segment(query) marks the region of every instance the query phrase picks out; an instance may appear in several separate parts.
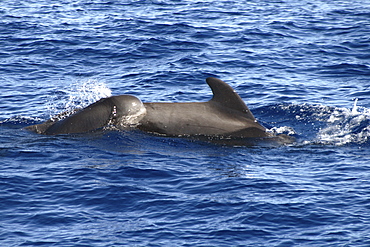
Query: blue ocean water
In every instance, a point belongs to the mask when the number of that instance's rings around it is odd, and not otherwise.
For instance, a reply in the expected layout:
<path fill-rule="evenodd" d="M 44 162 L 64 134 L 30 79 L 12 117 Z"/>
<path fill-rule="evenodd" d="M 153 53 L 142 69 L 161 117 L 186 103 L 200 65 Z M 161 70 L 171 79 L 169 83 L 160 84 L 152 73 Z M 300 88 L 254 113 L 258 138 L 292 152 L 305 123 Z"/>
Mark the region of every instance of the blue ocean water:
<path fill-rule="evenodd" d="M 370 2 L 361 0 L 325 1 L 280 0 L 236 1 L 161 0 L 89 1 L 3 0 L 0 8 L 0 246 L 370 246 L 370 238 Z M 107 130 L 90 134 L 46 136 L 28 132 L 22 127 L 42 122 L 63 111 L 84 106 L 108 95 L 132 94 L 147 102 L 189 102 L 210 100 L 212 94 L 204 80 L 209 76 L 215 76 L 230 84 L 243 98 L 259 121 L 273 132 L 294 135 L 298 140 L 291 145 L 242 147 L 218 145 L 178 138 L 164 138 L 143 133 Z"/>

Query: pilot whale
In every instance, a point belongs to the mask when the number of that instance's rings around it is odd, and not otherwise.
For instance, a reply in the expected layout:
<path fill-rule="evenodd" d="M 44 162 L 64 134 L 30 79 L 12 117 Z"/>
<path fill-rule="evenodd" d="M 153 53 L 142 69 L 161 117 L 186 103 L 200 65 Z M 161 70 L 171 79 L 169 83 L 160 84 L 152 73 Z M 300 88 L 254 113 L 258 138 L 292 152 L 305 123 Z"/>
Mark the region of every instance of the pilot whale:
<path fill-rule="evenodd" d="M 175 137 L 206 137 L 219 139 L 236 138 L 240 139 L 251 138 L 274 138 L 275 136 L 266 130 L 256 119 L 250 110 L 238 94 L 228 84 L 217 78 L 210 77 L 205 80 L 213 92 L 213 98 L 206 102 L 176 103 L 144 103 L 136 97 L 131 95 L 121 95 L 104 98 L 94 103 L 62 120 L 58 120 L 58 116 L 43 123 L 26 127 L 26 129 L 42 134 L 51 135 L 81 133 L 88 132 L 103 128 L 108 125 L 114 125 L 120 128 L 134 128 L 146 132 L 161 135 Z"/>

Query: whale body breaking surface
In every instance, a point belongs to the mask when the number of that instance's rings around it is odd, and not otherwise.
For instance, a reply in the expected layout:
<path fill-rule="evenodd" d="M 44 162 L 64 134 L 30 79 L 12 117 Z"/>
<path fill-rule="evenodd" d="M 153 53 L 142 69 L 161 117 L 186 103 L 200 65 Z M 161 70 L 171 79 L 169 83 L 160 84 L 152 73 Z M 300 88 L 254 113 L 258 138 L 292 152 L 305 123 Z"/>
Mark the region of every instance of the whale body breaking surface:
<path fill-rule="evenodd" d="M 228 84 L 217 78 L 210 77 L 205 80 L 210 87 L 213 93 L 212 99 L 206 102 L 174 103 L 144 103 L 136 97 L 131 95 L 121 95 L 104 98 L 61 120 L 54 118 L 42 123 L 26 127 L 26 129 L 41 134 L 52 135 L 82 133 L 89 132 L 103 128 L 109 125 L 113 125 L 121 129 L 138 129 L 145 132 L 166 136 L 175 137 L 191 137 L 210 140 L 219 141 L 231 140 L 235 141 L 256 140 L 269 140 L 276 141 L 280 143 L 293 143 L 294 137 L 283 135 L 274 135 L 258 122 L 240 96 Z"/>

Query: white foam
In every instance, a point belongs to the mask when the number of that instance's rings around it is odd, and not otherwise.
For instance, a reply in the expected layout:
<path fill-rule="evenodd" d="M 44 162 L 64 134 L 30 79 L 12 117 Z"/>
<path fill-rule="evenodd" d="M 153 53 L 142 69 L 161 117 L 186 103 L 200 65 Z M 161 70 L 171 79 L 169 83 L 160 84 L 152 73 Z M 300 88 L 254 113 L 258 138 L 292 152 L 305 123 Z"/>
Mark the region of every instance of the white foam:
<path fill-rule="evenodd" d="M 370 118 L 370 109 L 365 108 L 357 105 L 357 99 L 356 99 L 353 107 L 351 110 L 346 108 L 336 108 L 330 115 L 327 120 L 328 125 L 324 128 L 320 129 L 318 133 L 316 142 L 323 144 L 344 145 L 350 143 L 356 143 L 360 144 L 368 141 L 370 137 L 370 125 L 368 125 Z"/>
<path fill-rule="evenodd" d="M 274 127 L 270 129 L 267 130 L 267 132 L 273 133 L 275 135 L 283 134 L 290 135 L 295 135 L 296 133 L 296 131 L 291 127 L 285 126 L 281 126 L 283 127 Z"/>
<path fill-rule="evenodd" d="M 66 88 L 59 91 L 63 93 L 63 96 L 56 94 L 50 96 L 48 110 L 51 118 L 58 114 L 63 118 L 73 113 L 76 109 L 80 109 L 85 107 L 99 100 L 99 99 L 111 96 L 111 91 L 106 84 L 97 80 L 91 79 L 80 81 L 75 82 Z M 61 115 L 60 112 L 65 112 Z"/>

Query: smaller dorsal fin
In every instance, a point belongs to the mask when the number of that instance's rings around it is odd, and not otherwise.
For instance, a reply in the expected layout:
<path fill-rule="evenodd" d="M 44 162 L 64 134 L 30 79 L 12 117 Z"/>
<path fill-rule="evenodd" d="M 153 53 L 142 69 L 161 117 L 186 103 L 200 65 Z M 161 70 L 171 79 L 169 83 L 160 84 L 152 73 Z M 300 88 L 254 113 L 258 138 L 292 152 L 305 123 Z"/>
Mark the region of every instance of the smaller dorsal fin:
<path fill-rule="evenodd" d="M 207 83 L 210 87 L 213 93 L 213 98 L 209 101 L 212 102 L 216 102 L 227 108 L 229 108 L 240 112 L 244 114 L 246 118 L 250 119 L 255 120 L 255 118 L 247 106 L 241 98 L 234 90 L 233 88 L 226 83 L 221 80 L 217 78 L 212 77 L 208 77 L 206 80 Z"/>

